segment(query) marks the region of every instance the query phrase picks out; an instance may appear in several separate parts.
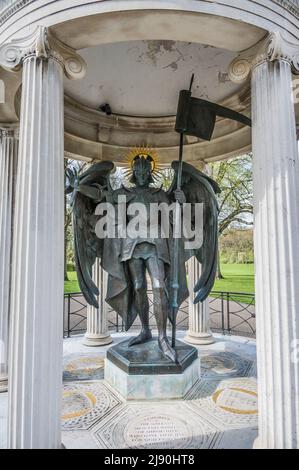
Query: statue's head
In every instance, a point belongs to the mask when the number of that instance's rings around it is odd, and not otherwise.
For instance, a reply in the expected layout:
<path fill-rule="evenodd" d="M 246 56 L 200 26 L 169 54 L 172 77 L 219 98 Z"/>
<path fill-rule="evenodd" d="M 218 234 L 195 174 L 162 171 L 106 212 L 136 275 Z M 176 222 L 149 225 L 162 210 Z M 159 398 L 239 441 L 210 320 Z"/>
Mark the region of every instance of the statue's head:
<path fill-rule="evenodd" d="M 135 184 L 140 187 L 145 187 L 149 186 L 149 184 L 153 182 L 153 178 L 152 174 L 153 170 L 153 158 L 148 154 L 139 154 L 134 157 L 132 164 L 132 173 L 131 182 Z"/>
<path fill-rule="evenodd" d="M 126 156 L 127 166 L 129 167 L 125 171 L 126 176 L 129 178 L 129 181 L 139 187 L 147 187 L 156 180 L 159 176 L 160 166 L 158 162 L 158 156 L 156 150 L 149 147 L 143 146 L 139 146 L 141 147 L 136 147 L 130 150 Z"/>

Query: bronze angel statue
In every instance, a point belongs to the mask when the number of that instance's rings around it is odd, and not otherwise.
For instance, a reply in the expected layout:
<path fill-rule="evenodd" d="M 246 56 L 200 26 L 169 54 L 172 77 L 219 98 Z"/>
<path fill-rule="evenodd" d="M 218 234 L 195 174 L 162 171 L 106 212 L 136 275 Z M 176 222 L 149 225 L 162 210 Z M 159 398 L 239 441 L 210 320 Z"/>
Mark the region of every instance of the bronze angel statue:
<path fill-rule="evenodd" d="M 202 266 L 201 276 L 195 287 L 196 296 L 194 302 L 205 301 L 213 285 L 216 271 L 217 245 L 217 228 L 218 208 L 215 194 L 220 191 L 217 183 L 188 163 L 182 164 L 181 189 L 177 191 L 178 161 L 173 161 L 172 166 L 174 176 L 170 189 L 166 191 L 154 183 L 156 160 L 149 148 L 139 148 L 131 152 L 130 167 L 130 185 L 123 185 L 118 189 L 112 189 L 109 176 L 114 169 L 113 162 L 104 161 L 94 164 L 80 175 L 69 170 L 67 176 L 67 192 L 72 194 L 73 221 L 75 256 L 79 284 L 83 294 L 88 303 L 98 308 L 97 298 L 99 291 L 92 279 L 92 267 L 97 257 L 100 258 L 101 266 L 108 274 L 108 286 L 105 300 L 122 318 L 127 332 L 138 315 L 142 325 L 140 333 L 129 341 L 131 346 L 145 342 L 152 338 L 149 322 L 149 302 L 147 292 L 147 273 L 151 280 L 153 295 L 153 308 L 158 330 L 158 345 L 164 356 L 171 361 L 176 361 L 176 351 L 167 336 L 167 319 L 173 324 L 175 320 L 173 313 L 173 296 L 175 291 L 178 307 L 189 296 L 185 264 L 190 257 L 195 256 Z M 124 231 L 132 221 L 134 210 L 130 210 L 136 203 L 144 205 L 145 211 L 143 218 L 146 227 L 150 229 L 151 221 L 150 214 L 152 205 L 164 203 L 167 208 L 173 204 L 181 208 L 189 203 L 192 207 L 198 204 L 202 204 L 202 246 L 192 248 L 186 246 L 183 233 L 175 243 L 174 230 L 174 217 L 170 217 L 170 228 L 167 238 L 161 230 L 162 221 L 158 218 L 158 236 L 152 236 L 151 230 L 135 235 Z M 107 203 L 107 212 L 122 212 L 125 216 L 113 218 L 115 230 L 113 236 L 100 237 L 96 229 L 98 223 L 104 216 L 96 208 L 103 202 Z M 194 211 L 190 210 L 191 225 L 194 229 Z M 176 259 L 177 266 L 173 266 Z"/>

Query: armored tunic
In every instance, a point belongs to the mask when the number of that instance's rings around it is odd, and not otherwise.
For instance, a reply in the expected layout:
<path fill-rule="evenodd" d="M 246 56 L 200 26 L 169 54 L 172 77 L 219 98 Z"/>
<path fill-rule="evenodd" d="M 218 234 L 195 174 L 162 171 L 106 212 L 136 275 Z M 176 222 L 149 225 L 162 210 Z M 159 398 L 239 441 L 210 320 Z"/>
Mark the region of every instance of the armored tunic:
<path fill-rule="evenodd" d="M 146 220 L 143 221 L 146 232 L 145 236 L 139 236 L 132 238 L 128 235 L 122 240 L 121 255 L 121 261 L 125 262 L 133 257 L 137 258 L 141 257 L 145 259 L 151 256 L 156 256 L 165 263 L 170 264 L 170 254 L 168 240 L 162 236 L 163 233 L 161 227 L 162 226 L 156 227 L 157 236 L 151 236 L 155 230 L 152 229 L 156 228 L 150 226 L 153 221 L 150 218 L 150 205 L 154 203 L 158 204 L 162 202 L 169 204 L 168 198 L 165 192 L 161 189 L 153 188 L 149 187 L 145 188 L 133 187 L 135 188 L 122 188 L 114 193 L 114 202 L 119 195 L 126 196 L 128 213 L 131 205 L 140 202 L 146 211 Z M 133 215 L 127 215 L 126 225 L 133 219 Z"/>

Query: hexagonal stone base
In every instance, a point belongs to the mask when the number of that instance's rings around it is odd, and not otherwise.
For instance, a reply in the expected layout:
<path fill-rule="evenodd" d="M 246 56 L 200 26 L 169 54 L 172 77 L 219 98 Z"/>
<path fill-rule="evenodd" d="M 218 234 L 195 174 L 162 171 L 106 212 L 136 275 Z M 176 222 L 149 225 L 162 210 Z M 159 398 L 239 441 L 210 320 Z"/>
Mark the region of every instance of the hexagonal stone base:
<path fill-rule="evenodd" d="M 140 400 L 175 399 L 183 398 L 200 377 L 200 363 L 197 350 L 191 346 L 178 341 L 176 347 L 178 358 L 178 362 L 174 363 L 162 355 L 157 343 L 157 338 L 141 345 L 128 347 L 128 340 L 114 346 L 108 350 L 105 362 L 105 380 L 127 400 Z"/>

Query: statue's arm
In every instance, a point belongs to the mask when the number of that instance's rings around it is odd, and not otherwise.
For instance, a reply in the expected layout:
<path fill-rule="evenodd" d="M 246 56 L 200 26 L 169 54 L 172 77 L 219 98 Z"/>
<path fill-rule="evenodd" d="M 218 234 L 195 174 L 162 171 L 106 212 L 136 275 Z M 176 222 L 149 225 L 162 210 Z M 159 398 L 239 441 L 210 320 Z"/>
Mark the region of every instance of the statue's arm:
<path fill-rule="evenodd" d="M 67 179 L 68 179 L 66 187 L 66 194 L 75 193 L 80 193 L 85 196 L 91 199 L 95 202 L 101 202 L 105 196 L 105 192 L 103 187 L 99 184 L 95 183 L 89 184 L 80 183 L 80 178 L 76 170 L 68 169 L 67 172 Z"/>
<path fill-rule="evenodd" d="M 109 175 L 114 166 L 112 162 L 102 162 L 95 164 L 82 174 L 80 176 L 76 168 L 67 168 L 66 173 L 66 194 L 70 194 L 73 193 L 73 198 L 75 198 L 76 193 L 79 193 L 86 197 L 95 203 L 99 203 L 106 197 L 110 187 L 109 184 Z"/>

